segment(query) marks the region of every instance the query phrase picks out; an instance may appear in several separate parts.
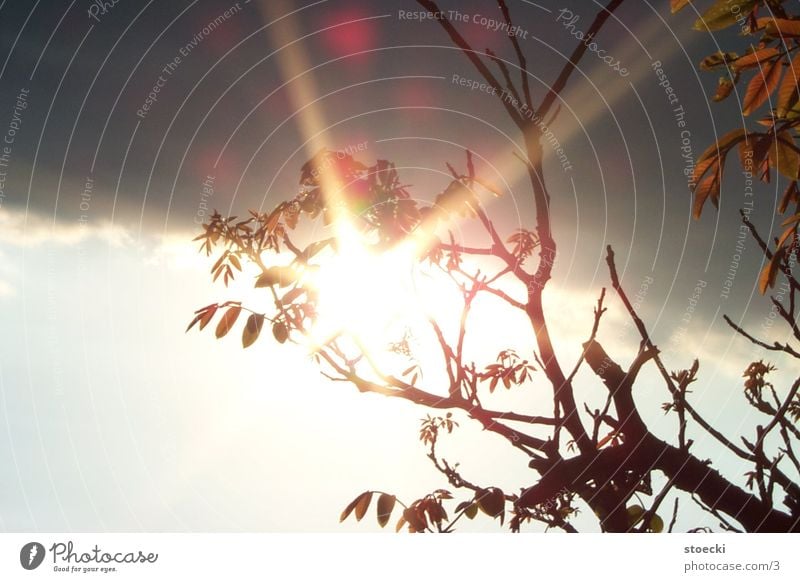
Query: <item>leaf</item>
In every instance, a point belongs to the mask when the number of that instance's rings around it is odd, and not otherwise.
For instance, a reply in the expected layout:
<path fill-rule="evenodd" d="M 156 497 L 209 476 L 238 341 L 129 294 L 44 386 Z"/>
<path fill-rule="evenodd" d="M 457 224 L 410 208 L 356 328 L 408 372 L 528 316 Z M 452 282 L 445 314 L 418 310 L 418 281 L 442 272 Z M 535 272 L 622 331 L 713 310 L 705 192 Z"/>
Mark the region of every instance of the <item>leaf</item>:
<path fill-rule="evenodd" d="M 698 220 L 701 215 L 702 209 L 707 199 L 711 199 L 713 204 L 717 207 L 719 202 L 722 169 L 722 165 L 718 160 L 712 166 L 710 175 L 704 178 L 695 188 L 695 198 L 693 206 L 693 217 Z"/>
<path fill-rule="evenodd" d="M 710 71 L 721 67 L 729 63 L 736 61 L 740 56 L 736 53 L 719 51 L 706 57 L 700 61 L 699 66 L 700 69 L 706 71 Z"/>
<path fill-rule="evenodd" d="M 777 249 L 772 258 L 763 269 L 759 277 L 759 290 L 762 295 L 766 293 L 767 289 L 774 286 L 780 266 L 781 262 L 786 251 L 786 247 L 782 247 Z"/>
<path fill-rule="evenodd" d="M 650 520 L 649 529 L 654 533 L 660 533 L 663 531 L 664 525 L 663 519 L 659 515 L 654 514 Z"/>
<path fill-rule="evenodd" d="M 718 163 L 719 159 L 715 150 L 713 157 L 706 159 L 700 159 L 695 165 L 692 180 L 693 183 L 697 184 L 700 180 L 714 165 Z M 716 149 L 716 143 L 711 147 Z"/>
<path fill-rule="evenodd" d="M 628 517 L 628 522 L 630 526 L 634 525 L 641 519 L 644 514 L 644 510 L 642 506 L 638 505 L 632 505 L 626 509 Z"/>
<path fill-rule="evenodd" d="M 791 203 L 796 203 L 800 201 L 800 188 L 799 190 L 797 181 L 792 181 L 787 188 L 784 193 L 779 204 L 778 211 L 781 214 L 785 213 Z"/>
<path fill-rule="evenodd" d="M 690 4 L 691 0 L 670 0 L 670 5 L 672 14 L 676 13 L 685 7 Z"/>
<path fill-rule="evenodd" d="M 232 328 L 236 321 L 241 311 L 241 306 L 236 305 L 229 308 L 218 323 L 215 334 L 217 339 L 224 337 Z"/>
<path fill-rule="evenodd" d="M 497 517 L 503 514 L 505 503 L 505 497 L 503 491 L 495 487 L 491 487 L 484 490 L 479 491 L 477 501 L 478 506 L 483 512 L 492 517 Z"/>
<path fill-rule="evenodd" d="M 253 344 L 257 339 L 261 332 L 265 318 L 264 314 L 257 314 L 253 313 L 248 318 L 243 332 L 242 341 L 243 347 L 246 348 Z"/>
<path fill-rule="evenodd" d="M 742 168 L 746 170 L 753 171 L 753 167 L 756 163 L 755 157 L 755 143 L 757 139 L 755 134 L 752 134 L 740 142 L 738 149 L 739 157 Z"/>
<path fill-rule="evenodd" d="M 407 522 L 407 521 L 404 516 L 401 516 L 396 525 L 395 530 L 397 532 L 399 532 L 402 528 Z"/>
<path fill-rule="evenodd" d="M 214 264 L 211 269 L 211 273 L 213 273 L 219 269 L 222 265 L 225 259 L 228 255 L 230 251 L 225 251 L 218 259 Z"/>
<path fill-rule="evenodd" d="M 734 81 L 727 77 L 720 77 L 718 83 L 717 90 L 713 97 L 713 101 L 718 102 L 722 101 L 728 97 L 732 92 L 735 85 Z"/>
<path fill-rule="evenodd" d="M 255 284 L 255 288 L 261 288 L 276 285 L 280 287 L 285 287 L 293 283 L 296 278 L 296 273 L 289 267 L 271 267 L 259 276 Z"/>
<path fill-rule="evenodd" d="M 306 289 L 302 287 L 296 287 L 290 291 L 283 296 L 280 301 L 284 305 L 289 305 L 293 301 L 305 293 Z"/>
<path fill-rule="evenodd" d="M 478 504 L 476 503 L 472 503 L 465 509 L 464 514 L 471 520 L 475 518 L 477 514 L 478 509 Z"/>
<path fill-rule="evenodd" d="M 758 0 L 718 0 L 694 23 L 693 28 L 700 31 L 713 31 L 723 29 L 736 23 L 737 17 L 746 16 L 753 8 L 756 4 Z"/>
<path fill-rule="evenodd" d="M 282 322 L 276 320 L 273 325 L 272 331 L 275 338 L 279 343 L 284 344 L 288 339 L 288 329 L 286 325 Z"/>
<path fill-rule="evenodd" d="M 340 515 L 340 523 L 344 521 L 352 512 L 360 502 L 364 496 L 371 492 L 365 492 L 360 494 L 354 499 L 350 502 Z"/>
<path fill-rule="evenodd" d="M 716 142 L 706 149 L 696 162 L 698 166 L 703 162 L 707 161 L 718 155 L 722 156 L 728 152 L 731 148 L 746 137 L 746 131 L 741 128 L 737 128 L 720 137 Z M 702 174 L 695 173 L 698 179 Z"/>
<path fill-rule="evenodd" d="M 769 97 L 772 92 L 776 89 L 780 79 L 781 69 L 780 62 L 777 60 L 769 65 L 766 71 L 762 70 L 754 76 L 747 88 L 743 102 L 742 112 L 745 116 L 749 115 L 755 110 L 759 108 Z"/>
<path fill-rule="evenodd" d="M 304 261 L 306 261 L 313 257 L 321 251 L 328 245 L 331 243 L 331 239 L 325 239 L 325 240 L 314 242 L 312 243 L 302 251 L 301 256 Z"/>
<path fill-rule="evenodd" d="M 800 36 L 800 20 L 795 20 L 767 17 L 757 18 L 757 29 L 763 28 L 768 35 L 774 36 L 795 37 Z"/>
<path fill-rule="evenodd" d="M 794 146 L 794 139 L 789 131 L 783 131 L 777 135 L 777 137 L 769 150 L 769 156 L 770 166 L 791 180 L 796 180 L 800 171 L 800 154 L 791 146 Z"/>
<path fill-rule="evenodd" d="M 800 84 L 800 53 L 792 60 L 790 65 L 787 69 L 777 95 L 777 117 L 785 118 L 793 102 L 797 100 L 798 94 L 798 84 Z"/>
<path fill-rule="evenodd" d="M 214 306 L 208 309 L 202 316 L 199 321 L 199 330 L 202 331 L 213 318 L 218 309 L 218 305 L 214 305 Z"/>
<path fill-rule="evenodd" d="M 734 61 L 731 65 L 732 68 L 739 71 L 755 67 L 777 56 L 780 52 L 777 48 L 771 47 L 756 50 L 742 56 Z"/>
<path fill-rule="evenodd" d="M 385 527 L 389 520 L 396 502 L 395 496 L 386 494 L 381 494 L 377 503 L 377 519 L 379 524 L 382 528 Z"/>
<path fill-rule="evenodd" d="M 196 311 L 196 316 L 187 327 L 186 332 L 192 329 L 193 326 L 199 322 L 199 330 L 203 330 L 213 317 L 218 308 L 218 304 L 213 304 Z"/>
<path fill-rule="evenodd" d="M 422 511 L 418 511 L 416 507 L 412 506 L 403 511 L 403 517 L 409 525 L 410 531 L 413 533 L 422 532 L 426 529 L 428 524 Z"/>
<path fill-rule="evenodd" d="M 366 513 L 368 509 L 373 495 L 371 491 L 363 492 L 359 497 L 358 501 L 355 506 L 355 516 L 357 521 L 359 521 L 363 518 Z"/>

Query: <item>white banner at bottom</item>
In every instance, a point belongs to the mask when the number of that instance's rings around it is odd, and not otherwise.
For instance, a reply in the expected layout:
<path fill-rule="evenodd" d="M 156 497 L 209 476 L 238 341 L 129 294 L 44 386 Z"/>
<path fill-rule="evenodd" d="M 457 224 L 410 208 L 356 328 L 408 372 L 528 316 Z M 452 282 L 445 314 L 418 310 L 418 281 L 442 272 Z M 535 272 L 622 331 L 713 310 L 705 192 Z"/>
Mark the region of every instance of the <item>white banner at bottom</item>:
<path fill-rule="evenodd" d="M 447 536 L 358 534 L 205 534 L 33 533 L 29 534 L 0 534 L 0 581 L 70 580 L 92 582 L 207 580 L 247 581 L 252 580 L 307 581 L 326 580 L 354 582 L 450 579 L 481 580 L 602 580 L 629 581 L 731 579 L 758 581 L 800 580 L 797 546 L 800 537 L 781 534 L 736 535 L 732 534 L 611 535 L 593 534 L 468 534 Z"/>

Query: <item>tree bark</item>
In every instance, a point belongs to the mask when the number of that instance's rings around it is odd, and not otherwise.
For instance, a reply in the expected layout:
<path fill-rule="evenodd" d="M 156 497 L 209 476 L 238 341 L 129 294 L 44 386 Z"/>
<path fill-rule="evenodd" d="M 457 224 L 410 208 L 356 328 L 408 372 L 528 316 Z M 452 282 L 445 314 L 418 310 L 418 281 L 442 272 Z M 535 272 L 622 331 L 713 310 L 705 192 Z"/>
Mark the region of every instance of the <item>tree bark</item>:
<path fill-rule="evenodd" d="M 622 478 L 628 473 L 643 475 L 653 470 L 660 470 L 680 490 L 697 495 L 708 506 L 729 516 L 740 523 L 747 532 L 800 532 L 800 519 L 770 507 L 755 496 L 734 485 L 722 476 L 706 462 L 659 439 L 647 432 L 640 440 L 555 462 L 546 468 L 537 462 L 535 469 L 542 471 L 542 477 L 537 484 L 523 491 L 518 502 L 522 507 L 531 507 L 550 500 L 563 488 L 580 493 L 591 480 L 603 484 L 611 479 Z"/>

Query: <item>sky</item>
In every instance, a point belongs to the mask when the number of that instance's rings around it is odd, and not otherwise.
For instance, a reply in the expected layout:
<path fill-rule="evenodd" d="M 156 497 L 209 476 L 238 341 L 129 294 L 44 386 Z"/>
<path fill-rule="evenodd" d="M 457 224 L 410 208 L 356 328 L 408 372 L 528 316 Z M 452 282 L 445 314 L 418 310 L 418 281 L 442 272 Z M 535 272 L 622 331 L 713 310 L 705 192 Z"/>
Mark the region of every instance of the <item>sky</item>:
<path fill-rule="evenodd" d="M 513 153 L 522 142 L 497 99 L 470 85 L 479 77 L 435 22 L 405 16 L 421 9 L 412 1 L 319 0 L 315 2 L 122 0 L 102 10 L 95 2 L 2 0 L 0 9 L 0 133 L 11 139 L 0 199 L 0 425 L 0 531 L 373 531 L 376 523 L 337 523 L 340 510 L 363 489 L 387 490 L 408 501 L 444 485 L 416 437 L 423 409 L 326 381 L 301 348 L 264 341 L 248 349 L 208 334 L 183 333 L 196 308 L 246 292 L 210 283 L 211 262 L 191 242 L 211 208 L 240 216 L 249 209 L 267 211 L 297 192 L 300 167 L 323 141 L 335 149 L 356 148 L 364 163 L 392 159 L 415 195 L 429 201 L 449 183 L 445 162 L 462 165 L 466 148 L 475 152 L 480 174 L 500 185 L 503 195 L 487 207 L 507 233 L 532 221 L 531 195 Z M 589 52 L 560 98 L 560 113 L 550 127 L 566 153 L 564 161 L 545 145 L 547 178 L 560 253 L 546 298 L 557 349 L 573 362 L 591 325 L 591 309 L 602 287 L 609 285 L 604 248 L 612 244 L 626 289 L 641 295 L 640 310 L 670 369 L 687 368 L 696 356 L 702 364 L 692 401 L 729 435 L 751 434 L 758 417 L 743 402 L 741 373 L 748 362 L 765 356 L 725 326 L 724 313 L 777 340 L 786 333 L 771 324 L 768 304 L 755 287 L 761 259 L 751 240 L 740 239 L 738 212 L 746 202 L 742 173 L 730 163 L 718 212 L 709 207 L 693 222 L 683 154 L 696 157 L 719 135 L 741 123 L 736 95 L 723 104 L 710 103 L 718 78 L 696 68 L 700 59 L 736 37 L 693 31 L 691 8 L 673 17 L 665 0 L 623 3 L 596 40 L 627 73 L 623 75 Z M 578 41 L 558 19 L 571 12 L 575 31 L 588 29 L 600 2 L 508 0 L 529 61 L 533 96 L 541 98 Z M 472 474 L 490 477 L 501 487 L 514 491 L 536 481 L 524 458 L 464 418 L 443 450 Z M 440 2 L 469 21 L 461 26 L 469 41 L 513 59 L 506 38 L 490 27 L 500 16 L 492 1 Z M 510 342 L 532 350 L 523 321 L 491 315 L 475 329 L 490 329 L 471 349 L 484 356 Z M 639 342 L 613 297 L 599 337 L 620 363 L 629 363 Z M 635 396 L 655 433 L 666 438 L 675 430 L 659 406 L 669 398 L 651 370 Z M 755 188 L 753 219 L 765 233 L 778 232 L 775 184 Z M 745 468 L 699 436 L 696 446 L 740 482 Z M 516 407 L 547 406 L 540 377 L 531 388 L 503 397 Z M 591 403 L 603 396 L 595 378 L 582 371 L 577 396 Z M 688 506 L 677 527 L 716 526 L 714 519 Z M 771 357 L 778 367 L 776 387 L 792 375 L 791 362 Z M 464 529 L 495 530 L 492 520 L 479 518 Z M 667 81 L 678 101 L 670 104 Z"/>

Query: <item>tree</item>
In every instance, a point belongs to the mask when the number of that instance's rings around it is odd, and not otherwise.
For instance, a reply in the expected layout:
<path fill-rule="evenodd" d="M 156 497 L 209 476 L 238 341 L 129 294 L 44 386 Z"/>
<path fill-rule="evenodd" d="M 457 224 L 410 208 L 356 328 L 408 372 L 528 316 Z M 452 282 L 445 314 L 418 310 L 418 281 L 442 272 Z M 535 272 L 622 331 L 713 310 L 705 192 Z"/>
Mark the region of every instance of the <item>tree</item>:
<path fill-rule="evenodd" d="M 216 337 L 226 336 L 247 312 L 241 338 L 245 349 L 256 341 L 267 324 L 276 342 L 305 344 L 330 381 L 353 384 L 359 391 L 408 400 L 429 409 L 419 434 L 432 463 L 461 498 L 457 504 L 452 491 L 440 488 L 406 505 L 389 493 L 364 491 L 345 508 L 341 517 L 363 518 L 375 497 L 379 524 L 386 525 L 397 506 L 397 530 L 451 532 L 461 517 L 473 518 L 479 510 L 516 531 L 532 520 L 571 532 L 579 500 L 592 510 L 604 532 L 663 531 L 662 504 L 672 489 L 684 491 L 730 530 L 785 532 L 800 530 L 800 487 L 791 474 L 800 470 L 794 448 L 800 437 L 800 377 L 787 389 L 777 390 L 768 379 L 773 366 L 758 360 L 745 368 L 744 396 L 766 419 L 750 437 L 742 435 L 743 448 L 706 421 L 690 402 L 690 387 L 700 373 L 697 359 L 688 369 L 670 371 L 620 282 L 610 246 L 606 258 L 611 287 L 640 336 L 640 346 L 627 370 L 619 365 L 596 338 L 606 310 L 606 289 L 601 289 L 580 358 L 567 367 L 554 349 L 542 299 L 558 250 L 550 219 L 550 195 L 543 166 L 542 123 L 557 114 L 557 101 L 590 44 L 623 0 L 612 0 L 597 15 L 586 34 L 543 97 L 535 102 L 524 52 L 514 35 L 508 37 L 518 62 L 511 64 L 490 51 L 475 51 L 449 19 L 437 22 L 498 97 L 506 112 L 520 132 L 526 152 L 519 160 L 525 167 L 535 207 L 535 218 L 530 228 L 500 234 L 482 201 L 498 191 L 477 173 L 474 154 L 467 152 L 463 171 L 447 163 L 452 181 L 429 204 L 413 199 L 392 163 L 380 159 L 369 167 L 349 155 L 323 150 L 301 168 L 300 192 L 268 213 L 253 212 L 243 220 L 214 213 L 198 239 L 207 255 L 221 250 L 211 274 L 227 283 L 247 264 L 256 267 L 255 287 L 264 291 L 273 305 L 263 312 L 237 302 L 217 303 L 199 309 L 189 327 L 205 328 L 216 316 Z M 451 287 L 459 298 L 458 315 L 450 328 L 433 313 L 420 314 L 438 354 L 438 385 L 429 385 L 433 373 L 420 364 L 406 334 L 397 335 L 386 350 L 378 350 L 342 321 L 320 332 L 326 280 L 348 275 L 347 261 L 388 257 L 396 264 L 406 258 L 414 270 Z M 454 411 L 502 437 L 526 456 L 533 477 L 516 494 L 488 483 L 477 483 L 438 453 L 439 439 L 458 430 Z M 797 152 L 790 130 L 796 126 L 797 85 L 791 97 L 784 81 L 771 137 L 748 132 L 727 137 L 697 160 L 696 215 L 707 198 L 718 199 L 724 155 L 736 143 L 753 143 L 754 156 L 765 168 L 782 167 Z M 524 355 L 509 347 L 491 361 L 472 361 L 465 356 L 468 322 L 478 298 L 490 296 L 529 322 L 536 350 Z M 781 237 L 774 252 L 745 217 L 745 221 L 770 263 L 768 285 L 781 278 L 789 288 L 783 302 L 774 298 L 775 308 L 800 341 L 795 305 L 796 220 L 790 237 Z M 676 435 L 669 443 L 655 436 L 644 422 L 633 390 L 644 366 L 656 367 L 665 389 L 664 411 L 676 419 Z M 487 409 L 481 401 L 498 388 L 520 390 L 537 374 L 546 378 L 552 403 L 549 411 L 523 412 Z M 746 488 L 740 487 L 693 452 L 688 430 L 708 436 L 753 466 Z M 797 25 L 775 1 L 733 1 L 755 26 L 753 32 L 785 41 Z M 798 44 L 773 55 L 760 48 L 741 58 L 727 53 L 707 58 L 704 64 L 733 71 L 732 83 L 747 63 L 763 63 L 765 58 L 788 59 Z M 591 369 L 605 393 L 605 407 L 594 410 L 577 405 L 574 381 L 581 366 Z M 731 24 L 730 2 L 715 2 L 703 16 L 709 28 Z M 452 223 L 460 218 L 480 225 L 482 240 L 463 240 L 452 232 Z M 800 355 L 790 344 L 769 344 L 735 329 L 767 350 L 780 351 L 798 359 Z M 513 23 L 505 0 L 496 0 L 500 16 L 510 29 Z M 330 229 L 331 237 L 319 239 L 310 226 L 320 221 Z M 667 484 L 653 492 L 651 475 L 663 473 Z M 417 0 L 427 12 L 442 14 L 435 1 Z M 772 23 L 755 17 L 761 7 L 773 9 Z M 795 169 L 791 202 L 798 203 Z M 691 3 L 672 0 L 674 11 Z M 679 509 L 675 501 L 670 532 Z M 767 155 L 767 141 L 776 153 Z"/>
<path fill-rule="evenodd" d="M 723 101 L 735 94 L 741 106 L 742 125 L 723 135 L 700 156 L 695 166 L 692 182 L 695 196 L 693 214 L 698 219 L 707 200 L 718 206 L 727 156 L 737 148 L 742 169 L 768 184 L 775 174 L 790 180 L 777 206 L 778 214 L 794 213 L 783 222 L 784 231 L 777 239 L 775 251 L 768 250 L 754 229 L 752 234 L 760 244 L 768 259 L 759 279 L 761 293 L 774 286 L 781 267 L 790 268 L 797 251 L 797 230 L 800 219 L 800 192 L 797 187 L 800 170 L 800 151 L 794 138 L 800 123 L 800 101 L 798 97 L 798 79 L 800 75 L 800 21 L 797 14 L 789 14 L 781 1 L 735 0 L 731 2 L 716 2 L 695 22 L 694 29 L 713 31 L 736 27 L 753 40 L 743 55 L 721 50 L 703 59 L 698 66 L 705 71 L 722 71 L 714 101 Z M 765 129 L 751 130 L 744 119 L 760 111 L 765 115 L 757 122 Z M 677 12 L 691 3 L 687 0 L 671 0 L 673 12 Z M 734 90 L 743 79 L 748 79 L 743 96 Z M 750 209 L 746 208 L 742 211 L 746 225 Z"/>

